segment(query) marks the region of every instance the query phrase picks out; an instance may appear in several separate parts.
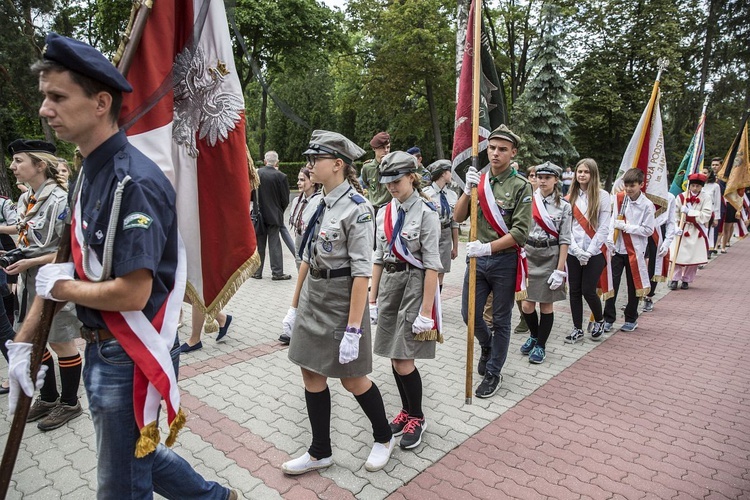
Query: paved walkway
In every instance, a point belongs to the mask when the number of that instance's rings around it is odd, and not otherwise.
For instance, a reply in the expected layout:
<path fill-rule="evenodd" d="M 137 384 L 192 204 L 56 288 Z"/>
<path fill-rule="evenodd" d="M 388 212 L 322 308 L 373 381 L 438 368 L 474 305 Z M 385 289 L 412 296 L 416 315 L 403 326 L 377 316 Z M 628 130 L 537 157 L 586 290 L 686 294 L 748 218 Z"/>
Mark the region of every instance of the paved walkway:
<path fill-rule="evenodd" d="M 572 347 L 561 342 L 572 326 L 567 303 L 557 303 L 555 328 L 544 365 L 532 365 L 517 351 L 526 337 L 514 334 L 502 389 L 492 398 L 464 405 L 465 328 L 460 320 L 460 296 L 464 265 L 460 256 L 442 291 L 448 336 L 435 360 L 418 364 L 425 383 L 424 405 L 430 428 L 416 451 L 397 451 L 386 469 L 368 474 L 363 466 L 371 445 L 371 429 L 355 400 L 335 380 L 331 384 L 333 398 L 332 431 L 335 467 L 298 478 L 286 478 L 279 470 L 280 463 L 304 451 L 311 441 L 299 370 L 286 359 L 286 349 L 275 340 L 294 289 L 293 281 L 271 282 L 268 269 L 263 280 L 248 280 L 226 309 L 235 318 L 225 343 L 217 343 L 206 334 L 203 350 L 183 356 L 180 376 L 184 407 L 190 415 L 174 449 L 207 477 L 239 489 L 246 498 L 487 498 L 750 498 L 750 412 L 748 355 L 750 338 L 743 323 L 747 321 L 750 244 L 741 241 L 701 271 L 696 285 L 689 290 L 671 292 L 656 303 L 656 311 L 642 316 L 636 333 L 611 332 L 600 344 L 588 340 Z M 20 450 L 9 498 L 46 499 L 93 499 L 96 485 L 93 427 L 87 413 L 53 432 L 42 433 L 29 423 Z M 378 383 L 390 415 L 397 413 L 399 400 L 387 360 L 376 358 L 372 378 Z M 0 398 L 0 442 L 5 442 L 8 433 L 7 404 Z M 295 269 L 290 255 L 285 254 L 286 271 Z M 189 324 L 179 331 L 183 341 L 189 334 Z M 667 291 L 661 284 L 657 299 Z"/>

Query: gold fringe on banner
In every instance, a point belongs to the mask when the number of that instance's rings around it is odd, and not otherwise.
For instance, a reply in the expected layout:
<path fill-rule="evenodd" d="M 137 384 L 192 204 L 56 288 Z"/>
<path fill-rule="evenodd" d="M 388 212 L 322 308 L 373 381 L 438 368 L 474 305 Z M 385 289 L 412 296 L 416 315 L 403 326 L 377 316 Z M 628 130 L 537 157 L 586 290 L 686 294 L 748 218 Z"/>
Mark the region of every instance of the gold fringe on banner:
<path fill-rule="evenodd" d="M 186 422 L 186 416 L 181 407 L 178 412 L 174 419 L 170 425 L 170 429 L 169 434 L 165 442 L 167 447 L 172 447 L 176 440 L 177 436 L 179 432 L 184 426 Z"/>
<path fill-rule="evenodd" d="M 444 343 L 444 338 L 442 334 L 436 329 L 426 330 L 415 335 L 414 339 L 417 341 L 436 341 L 439 343 Z"/>
<path fill-rule="evenodd" d="M 158 428 L 157 421 L 153 421 L 140 429 L 140 436 L 136 444 L 135 455 L 136 458 L 142 458 L 155 451 L 157 446 L 160 441 L 160 436 Z"/>

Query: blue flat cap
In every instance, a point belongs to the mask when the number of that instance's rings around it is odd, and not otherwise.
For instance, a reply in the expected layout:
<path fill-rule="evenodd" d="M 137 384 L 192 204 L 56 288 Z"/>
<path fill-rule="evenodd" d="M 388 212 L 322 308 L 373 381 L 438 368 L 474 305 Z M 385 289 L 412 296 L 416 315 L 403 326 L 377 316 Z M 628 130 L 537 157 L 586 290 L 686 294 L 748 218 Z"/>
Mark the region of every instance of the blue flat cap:
<path fill-rule="evenodd" d="M 419 147 L 414 146 L 406 150 L 406 152 L 409 154 L 416 155 L 421 155 L 421 151 Z"/>
<path fill-rule="evenodd" d="M 45 141 L 29 139 L 17 139 L 9 144 L 8 151 L 12 156 L 18 153 L 35 153 L 37 152 L 54 154 L 56 152 L 56 148 L 54 144 Z"/>
<path fill-rule="evenodd" d="M 50 32 L 46 38 L 46 43 L 43 55 L 44 59 L 53 61 L 72 71 L 86 76 L 122 92 L 132 92 L 132 86 L 110 61 L 95 48 L 85 43 Z"/>

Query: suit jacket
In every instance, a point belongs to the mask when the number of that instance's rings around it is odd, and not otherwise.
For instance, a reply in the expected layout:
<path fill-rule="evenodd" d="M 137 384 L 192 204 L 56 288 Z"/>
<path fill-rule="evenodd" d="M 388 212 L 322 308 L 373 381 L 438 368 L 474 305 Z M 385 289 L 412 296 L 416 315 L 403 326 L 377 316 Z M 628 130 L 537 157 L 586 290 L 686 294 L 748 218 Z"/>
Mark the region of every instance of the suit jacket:
<path fill-rule="evenodd" d="M 260 180 L 260 185 L 258 189 L 258 194 L 254 199 L 258 201 L 262 217 L 266 226 L 282 226 L 284 222 L 283 214 L 289 204 L 290 196 L 290 191 L 286 175 L 273 167 L 265 166 L 257 170 Z"/>

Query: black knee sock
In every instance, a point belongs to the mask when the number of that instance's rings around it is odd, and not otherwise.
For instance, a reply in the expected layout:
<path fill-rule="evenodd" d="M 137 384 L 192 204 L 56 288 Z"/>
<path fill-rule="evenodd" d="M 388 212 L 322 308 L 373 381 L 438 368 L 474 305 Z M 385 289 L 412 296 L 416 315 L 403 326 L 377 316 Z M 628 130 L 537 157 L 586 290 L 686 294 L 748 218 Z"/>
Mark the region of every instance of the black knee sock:
<path fill-rule="evenodd" d="M 419 371 L 415 368 L 413 371 L 407 375 L 401 376 L 405 391 L 408 399 L 409 409 L 409 415 L 413 417 L 422 418 L 424 417 L 421 406 L 422 402 L 422 381 Z"/>
<path fill-rule="evenodd" d="M 393 366 L 392 368 L 393 373 L 401 400 L 402 405 L 402 409 L 408 413 L 409 413 L 409 401 L 407 397 L 402 378 L 398 373 Z"/>
<path fill-rule="evenodd" d="M 550 335 L 551 330 L 554 322 L 554 313 L 544 314 L 546 313 L 541 313 L 537 342 L 537 346 L 538 345 L 543 348 L 546 348 L 546 343 Z"/>
<path fill-rule="evenodd" d="M 40 390 L 40 396 L 43 401 L 48 402 L 55 402 L 59 396 L 56 381 L 54 360 L 48 349 L 45 349 L 42 360 L 42 364 L 48 367 L 44 380 L 43 386 Z"/>
<path fill-rule="evenodd" d="M 59 357 L 58 362 L 60 371 L 61 387 L 61 403 L 74 406 L 78 403 L 78 391 L 81 379 L 82 361 L 80 354 L 76 353 L 74 356 L 66 357 Z"/>
<path fill-rule="evenodd" d="M 386 416 L 384 405 L 381 394 L 375 383 L 373 381 L 371 388 L 364 393 L 355 397 L 357 401 L 372 424 L 374 441 L 380 443 L 386 443 L 390 441 L 392 434 L 389 423 Z"/>
<path fill-rule="evenodd" d="M 530 313 L 523 313 L 523 316 L 530 331 L 530 336 L 533 338 L 538 338 L 538 333 L 539 327 L 538 329 L 539 322 L 536 309 L 535 309 Z"/>
<path fill-rule="evenodd" d="M 322 392 L 313 393 L 305 390 L 305 397 L 308 415 L 311 425 L 313 440 L 308 452 L 311 456 L 317 459 L 327 458 L 332 456 L 330 433 L 331 407 L 331 397 L 329 388 L 327 387 Z"/>

